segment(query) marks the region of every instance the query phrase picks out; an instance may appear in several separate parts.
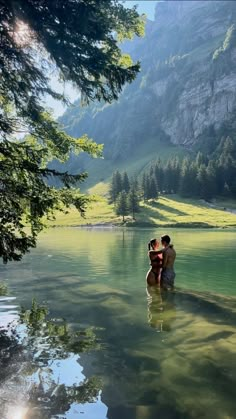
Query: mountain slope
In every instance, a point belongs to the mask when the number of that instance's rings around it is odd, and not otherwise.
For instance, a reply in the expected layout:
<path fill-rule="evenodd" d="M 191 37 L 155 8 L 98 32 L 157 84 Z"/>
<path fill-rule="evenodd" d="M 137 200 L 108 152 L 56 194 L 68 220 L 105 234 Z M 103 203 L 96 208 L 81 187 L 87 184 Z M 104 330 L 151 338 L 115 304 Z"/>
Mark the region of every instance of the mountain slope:
<path fill-rule="evenodd" d="M 231 133 L 235 130 L 236 92 L 236 34 L 235 30 L 236 18 L 236 2 L 228 1 L 165 1 L 157 4 L 155 22 L 147 21 L 145 38 L 125 43 L 123 47 L 124 51 L 129 52 L 134 60 L 140 60 L 142 65 L 141 73 L 133 83 L 125 88 L 118 102 L 109 105 L 93 104 L 86 108 L 81 108 L 78 102 L 64 114 L 61 120 L 68 132 L 76 136 L 86 133 L 99 143 L 104 143 L 104 160 L 94 161 L 85 156 L 71 158 L 69 165 L 71 170 L 75 171 L 79 168 L 88 169 L 90 176 L 88 186 L 108 178 L 115 168 L 126 169 L 131 173 L 139 173 L 159 156 L 164 157 L 178 153 L 184 153 L 184 149 L 202 148 L 214 145 L 223 134 Z"/>

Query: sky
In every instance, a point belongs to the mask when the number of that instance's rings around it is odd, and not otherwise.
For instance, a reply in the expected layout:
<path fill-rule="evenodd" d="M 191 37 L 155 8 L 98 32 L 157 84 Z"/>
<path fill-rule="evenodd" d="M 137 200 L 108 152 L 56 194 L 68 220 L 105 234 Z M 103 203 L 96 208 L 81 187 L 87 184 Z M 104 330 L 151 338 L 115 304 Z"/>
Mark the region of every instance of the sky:
<path fill-rule="evenodd" d="M 143 13 L 145 13 L 150 20 L 154 20 L 155 8 L 157 1 L 158 0 L 145 0 L 139 1 L 133 0 L 131 1 L 125 1 L 124 5 L 127 7 L 131 7 L 134 5 L 138 5 L 138 9 L 137 9 L 140 14 Z"/>
<path fill-rule="evenodd" d="M 150 20 L 154 20 L 155 5 L 156 7 L 157 0 L 143 0 L 141 1 L 134 0 L 130 1 L 125 1 L 123 6 L 130 8 L 137 4 L 138 8 L 138 11 L 140 14 L 145 13 Z M 56 76 L 51 76 L 51 84 L 54 89 L 60 93 L 64 92 L 67 97 L 73 102 L 79 97 L 79 91 L 74 88 L 70 83 L 66 83 L 65 87 L 60 84 Z M 65 112 L 66 108 L 58 101 L 53 100 L 51 97 L 47 97 L 45 101 L 45 105 L 53 112 L 54 117 L 58 118 L 60 116 Z"/>

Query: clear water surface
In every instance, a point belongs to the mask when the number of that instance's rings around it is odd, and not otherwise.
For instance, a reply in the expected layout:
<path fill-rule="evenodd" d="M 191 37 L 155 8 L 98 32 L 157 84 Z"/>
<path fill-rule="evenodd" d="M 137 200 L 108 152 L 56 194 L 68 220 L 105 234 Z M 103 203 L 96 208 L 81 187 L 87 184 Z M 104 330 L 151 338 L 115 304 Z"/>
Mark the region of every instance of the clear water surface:
<path fill-rule="evenodd" d="M 236 236 L 234 231 L 210 231 L 176 230 L 170 231 L 177 252 L 176 271 L 176 292 L 161 293 L 155 288 L 146 289 L 145 277 L 148 266 L 146 243 L 154 236 L 158 236 L 163 232 L 157 230 L 50 229 L 40 236 L 38 248 L 34 250 L 19 263 L 12 263 L 0 267 L 0 370 L 0 419 L 56 418 L 113 419 L 174 419 L 197 418 L 232 419 L 236 417 L 236 400 L 235 396 L 236 380 L 236 260 L 235 256 Z"/>

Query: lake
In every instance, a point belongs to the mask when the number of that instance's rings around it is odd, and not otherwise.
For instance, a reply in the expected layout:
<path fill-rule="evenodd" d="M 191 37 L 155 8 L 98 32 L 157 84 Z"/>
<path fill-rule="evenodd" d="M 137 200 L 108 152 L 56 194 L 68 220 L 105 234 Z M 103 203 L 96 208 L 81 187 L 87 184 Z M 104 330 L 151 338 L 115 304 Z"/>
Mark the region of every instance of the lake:
<path fill-rule="evenodd" d="M 171 235 L 177 252 L 176 271 L 176 292 L 161 292 L 155 288 L 146 289 L 145 276 L 149 266 L 147 255 L 147 242 L 153 237 L 159 237 L 163 232 L 158 230 L 86 229 L 50 229 L 40 236 L 38 247 L 19 262 L 0 266 L 0 327 L 0 369 L 0 419 L 52 418 L 117 419 L 180 419 L 195 418 L 234 419 L 236 410 L 235 388 L 236 382 L 236 260 L 235 256 L 236 240 L 235 231 L 172 230 L 167 233 Z"/>

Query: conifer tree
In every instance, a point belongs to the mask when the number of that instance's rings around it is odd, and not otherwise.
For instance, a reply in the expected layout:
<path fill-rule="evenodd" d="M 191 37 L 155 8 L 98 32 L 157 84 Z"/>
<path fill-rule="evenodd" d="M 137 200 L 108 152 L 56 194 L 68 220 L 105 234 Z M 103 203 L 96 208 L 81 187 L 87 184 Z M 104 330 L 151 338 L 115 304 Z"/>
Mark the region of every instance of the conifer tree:
<path fill-rule="evenodd" d="M 171 193 L 173 190 L 173 175 L 172 164 L 171 160 L 168 160 L 164 168 L 164 179 L 163 181 L 165 193 Z"/>
<path fill-rule="evenodd" d="M 138 192 L 133 183 L 130 190 L 130 191 L 128 195 L 128 208 L 130 213 L 131 211 L 133 219 L 135 219 L 135 213 L 138 213 L 140 210 L 139 201 Z"/>
<path fill-rule="evenodd" d="M 122 177 L 119 171 L 117 169 L 117 171 L 113 173 L 111 182 L 110 187 L 109 194 L 110 202 L 113 203 L 115 202 L 119 193 L 123 190 L 123 186 Z"/>
<path fill-rule="evenodd" d="M 171 172 L 172 176 L 171 181 L 171 188 L 174 194 L 178 192 L 179 183 L 180 179 L 180 164 L 179 159 L 180 158 L 176 157 L 175 158 L 171 160 Z"/>
<path fill-rule="evenodd" d="M 142 191 L 143 201 L 146 201 L 148 198 L 148 193 L 149 185 L 148 178 L 146 174 L 147 173 L 144 173 L 142 179 Z"/>
<path fill-rule="evenodd" d="M 217 192 L 217 174 L 216 165 L 214 161 L 212 160 L 210 160 L 207 167 L 207 175 L 208 189 L 209 199 L 210 199 L 216 196 Z"/>
<path fill-rule="evenodd" d="M 149 181 L 148 190 L 148 199 L 157 199 L 158 197 L 158 193 L 156 181 L 154 176 L 153 175 Z"/>
<path fill-rule="evenodd" d="M 86 152 L 94 156 L 101 156 L 101 147 L 92 142 L 85 135 L 80 138 L 74 138 L 64 132 L 60 126 L 45 109 L 44 100 L 46 94 L 57 100 L 67 103 L 67 99 L 51 87 L 48 75 L 53 72 L 59 75 L 61 80 L 72 82 L 79 89 L 83 103 L 93 100 L 108 102 L 117 99 L 125 84 L 134 81 L 140 66 L 123 54 L 119 46 L 119 39 L 143 34 L 143 23 L 135 8 L 129 10 L 116 0 L 85 0 L 55 0 L 51 1 L 33 0 L 2 0 L 0 8 L 0 26 L 1 30 L 0 43 L 0 104 L 1 108 L 0 117 L 0 199 L 1 203 L 0 218 L 0 255 L 5 263 L 9 260 L 18 260 L 32 247 L 36 246 L 37 236 L 43 227 L 43 217 L 50 218 L 54 210 L 63 210 L 73 204 L 83 215 L 89 198 L 77 190 L 78 182 L 82 182 L 86 177 L 85 172 L 75 175 L 48 169 L 46 164 L 53 159 L 64 161 L 73 152 Z M 49 178 L 58 179 L 62 187 L 56 188 L 50 186 Z M 29 135 L 22 142 L 17 139 L 22 130 Z M 25 230 L 26 223 L 29 228 Z"/>
<path fill-rule="evenodd" d="M 156 181 L 158 186 L 158 190 L 159 192 L 163 192 L 164 188 L 164 172 L 160 158 L 159 158 L 154 168 L 154 170 Z"/>
<path fill-rule="evenodd" d="M 186 197 L 192 196 L 191 195 L 192 187 L 190 175 L 190 160 L 187 158 L 185 158 L 182 163 L 180 178 L 179 192 L 181 196 Z"/>
<path fill-rule="evenodd" d="M 130 182 L 128 176 L 126 172 L 124 172 L 122 179 L 122 190 L 124 190 L 127 194 L 130 190 Z"/>
<path fill-rule="evenodd" d="M 131 189 L 134 188 L 138 195 L 140 194 L 140 190 L 139 183 L 137 177 L 133 177 L 131 180 Z"/>
<path fill-rule="evenodd" d="M 211 197 L 211 192 L 209 186 L 209 181 L 207 173 L 207 169 L 205 165 L 203 163 L 198 170 L 197 179 L 199 183 L 199 194 L 200 198 L 206 200 L 210 200 L 212 196 Z"/>
<path fill-rule="evenodd" d="M 199 183 L 197 177 L 198 172 L 198 168 L 194 160 L 190 164 L 189 168 L 188 179 L 189 185 L 191 185 L 191 189 L 189 192 L 189 196 L 192 197 L 199 197 Z"/>
<path fill-rule="evenodd" d="M 119 193 L 117 198 L 116 201 L 115 207 L 115 211 L 118 216 L 122 216 L 123 218 L 123 223 L 125 220 L 124 216 L 128 215 L 128 208 L 127 195 L 125 191 L 123 191 Z"/>
<path fill-rule="evenodd" d="M 196 163 L 198 170 L 202 164 L 207 165 L 208 161 L 207 157 L 203 155 L 203 153 L 202 152 L 198 152 L 196 158 Z"/>

